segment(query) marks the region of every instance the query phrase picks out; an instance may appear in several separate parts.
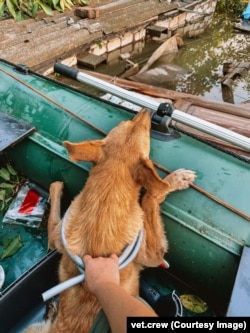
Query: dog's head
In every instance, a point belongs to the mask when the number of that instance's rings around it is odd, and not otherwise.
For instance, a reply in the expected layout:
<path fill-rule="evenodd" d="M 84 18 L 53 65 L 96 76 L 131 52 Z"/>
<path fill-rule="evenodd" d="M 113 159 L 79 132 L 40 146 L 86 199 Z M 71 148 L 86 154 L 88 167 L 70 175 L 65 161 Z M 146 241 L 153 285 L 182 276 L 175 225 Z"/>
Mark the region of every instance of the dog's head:
<path fill-rule="evenodd" d="M 141 159 L 147 159 L 149 155 L 150 145 L 150 133 L 151 121 L 149 112 L 144 109 L 135 116 L 132 120 L 122 121 L 119 125 L 112 129 L 104 139 L 100 140 L 94 140 L 77 143 L 73 143 L 66 141 L 63 143 L 67 150 L 72 161 L 89 161 L 97 164 L 110 159 L 125 161 L 128 164 L 133 164 Z"/>
<path fill-rule="evenodd" d="M 112 129 L 104 139 L 100 140 L 85 141 L 78 143 L 73 143 L 66 141 L 63 143 L 66 148 L 71 159 L 76 162 L 79 161 L 88 161 L 92 162 L 96 165 L 100 165 L 103 163 L 109 163 L 109 166 L 114 167 L 118 165 L 124 167 L 119 169 L 122 172 L 126 166 L 126 170 L 131 170 L 131 175 L 135 182 L 146 189 L 151 192 L 156 191 L 161 188 L 165 188 L 165 184 L 160 178 L 154 168 L 153 163 L 149 158 L 150 146 L 150 134 L 151 120 L 149 111 L 144 109 L 137 114 L 132 120 L 122 121 L 119 125 Z"/>

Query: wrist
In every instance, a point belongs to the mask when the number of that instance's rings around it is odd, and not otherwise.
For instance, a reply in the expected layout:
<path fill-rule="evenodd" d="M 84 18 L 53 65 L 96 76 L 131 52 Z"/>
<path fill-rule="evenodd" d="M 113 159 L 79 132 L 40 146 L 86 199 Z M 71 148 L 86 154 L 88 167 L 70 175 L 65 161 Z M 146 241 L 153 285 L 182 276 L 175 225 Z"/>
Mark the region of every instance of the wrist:
<path fill-rule="evenodd" d="M 118 287 L 120 286 L 116 283 L 111 281 L 101 281 L 100 283 L 96 284 L 92 291 L 91 292 L 98 298 L 102 295 L 107 294 L 105 293 L 110 293 L 111 291 L 116 290 L 117 286 Z"/>

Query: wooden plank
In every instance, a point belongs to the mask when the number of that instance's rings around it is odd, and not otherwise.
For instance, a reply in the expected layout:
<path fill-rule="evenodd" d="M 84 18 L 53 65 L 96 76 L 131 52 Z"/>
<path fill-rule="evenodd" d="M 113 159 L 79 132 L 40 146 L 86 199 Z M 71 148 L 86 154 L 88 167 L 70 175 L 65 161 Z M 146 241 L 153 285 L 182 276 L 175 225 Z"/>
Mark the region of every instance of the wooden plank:
<path fill-rule="evenodd" d="M 185 108 L 185 100 L 180 100 L 173 104 L 178 109 L 186 113 L 199 118 L 215 124 L 220 126 L 231 130 L 247 137 L 250 137 L 250 122 L 248 118 L 241 117 L 237 115 L 233 115 L 228 113 L 222 112 L 218 113 L 218 111 L 199 106 L 193 105 L 189 103 Z"/>
<path fill-rule="evenodd" d="M 232 85 L 232 81 L 239 77 L 242 77 L 246 75 L 250 69 L 250 63 L 248 62 L 242 62 L 238 63 L 224 63 L 223 66 L 223 74 L 224 76 L 221 80 L 222 83 L 228 85 Z"/>
<path fill-rule="evenodd" d="M 87 67 L 95 69 L 96 67 L 97 66 L 107 60 L 105 55 L 98 55 L 87 53 L 87 54 L 80 56 L 82 55 L 78 55 L 77 58 L 77 62 L 82 65 Z"/>
<path fill-rule="evenodd" d="M 235 23 L 234 28 L 241 31 L 245 32 L 250 33 L 250 24 L 246 21 L 243 20 L 239 23 Z"/>
<path fill-rule="evenodd" d="M 99 18 L 100 14 L 100 13 L 99 9 L 94 8 L 87 6 L 83 7 L 79 7 L 75 9 L 75 15 L 80 17 L 83 18 L 94 19 Z"/>
<path fill-rule="evenodd" d="M 161 37 L 162 34 L 167 34 L 168 32 L 168 28 L 160 26 L 154 25 L 147 27 L 147 32 L 150 36 L 155 37 Z"/>

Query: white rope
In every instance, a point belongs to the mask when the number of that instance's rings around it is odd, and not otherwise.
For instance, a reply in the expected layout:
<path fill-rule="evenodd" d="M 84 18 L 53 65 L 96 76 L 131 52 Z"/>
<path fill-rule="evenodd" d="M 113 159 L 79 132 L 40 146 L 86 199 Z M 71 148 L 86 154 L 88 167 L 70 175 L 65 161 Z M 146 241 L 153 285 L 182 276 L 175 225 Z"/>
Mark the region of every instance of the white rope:
<path fill-rule="evenodd" d="M 84 267 L 84 263 L 82 259 L 78 256 L 72 253 L 67 247 L 67 241 L 65 235 L 65 230 L 66 218 L 68 214 L 68 210 L 63 217 L 62 224 L 61 232 L 62 242 L 64 247 L 66 251 L 69 256 L 77 266 L 81 274 L 75 277 L 65 281 L 55 286 L 43 293 L 42 292 L 42 297 L 44 301 L 48 300 L 69 288 L 84 281 L 85 277 Z M 143 229 L 142 229 L 132 243 L 127 246 L 119 257 L 119 270 L 125 267 L 134 259 L 138 252 L 140 248 L 143 236 Z"/>

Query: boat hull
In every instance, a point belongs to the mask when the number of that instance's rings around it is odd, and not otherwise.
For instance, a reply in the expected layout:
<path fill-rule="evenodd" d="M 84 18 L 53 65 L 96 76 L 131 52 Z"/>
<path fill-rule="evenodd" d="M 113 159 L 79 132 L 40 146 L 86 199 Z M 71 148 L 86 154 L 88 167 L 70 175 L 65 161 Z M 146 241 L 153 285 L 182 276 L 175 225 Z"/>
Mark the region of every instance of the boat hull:
<path fill-rule="evenodd" d="M 161 177 L 176 169 L 185 168 L 196 171 L 197 179 L 194 186 L 186 190 L 172 193 L 161 206 L 161 215 L 169 242 L 169 251 L 165 256 L 170 265 L 167 276 L 184 290 L 191 290 L 206 300 L 217 315 L 225 315 L 227 310 L 243 247 L 250 244 L 250 207 L 249 203 L 250 191 L 250 182 L 249 163 L 237 157 L 217 149 L 184 133 L 177 135 L 168 135 L 160 133 L 158 137 L 154 135 L 151 139 L 151 148 L 150 155 Z M 80 190 L 87 179 L 91 164 L 83 162 L 77 164 L 70 161 L 62 144 L 64 140 L 76 142 L 91 139 L 100 139 L 122 120 L 132 119 L 134 112 L 91 96 L 32 72 L 24 74 L 17 72 L 14 65 L 2 60 L 0 74 L 0 108 L 2 112 L 35 126 L 35 132 L 22 141 L 5 150 L 5 154 L 16 169 L 43 188 L 48 189 L 51 182 L 59 180 L 65 183 L 65 201 L 62 209 L 65 210 L 72 199 Z M 49 281 L 44 275 L 41 288 L 29 295 L 29 301 L 34 297 L 41 302 L 40 293 L 48 288 Z M 5 304 L 9 294 L 3 289 L 0 299 L 0 304 Z M 14 293 L 21 288 L 19 284 L 8 287 Z M 27 277 L 27 272 L 18 277 L 24 281 Z M 10 330 L 11 323 L 8 319 L 6 330 Z M 20 308 L 20 302 L 16 302 L 12 307 Z M 7 321 L 1 313 L 0 321 Z M 28 271 L 35 271 L 35 266 L 31 266 Z M 50 271 L 53 265 L 48 265 L 46 269 Z M 57 272 L 57 264 L 53 269 Z"/>

